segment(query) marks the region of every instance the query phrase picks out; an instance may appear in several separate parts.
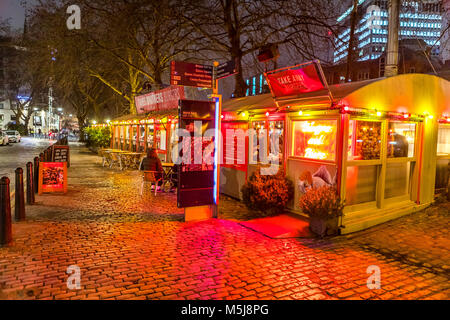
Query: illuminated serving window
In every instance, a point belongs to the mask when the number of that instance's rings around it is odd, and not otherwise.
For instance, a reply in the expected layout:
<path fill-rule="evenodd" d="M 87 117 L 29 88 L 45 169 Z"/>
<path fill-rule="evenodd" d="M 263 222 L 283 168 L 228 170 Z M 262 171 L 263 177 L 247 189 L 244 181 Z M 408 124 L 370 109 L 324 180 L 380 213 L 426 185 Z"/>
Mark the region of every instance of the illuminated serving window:
<path fill-rule="evenodd" d="M 293 121 L 293 137 L 292 156 L 314 159 L 327 160 L 335 160 L 336 146 L 336 142 L 337 120 L 307 120 L 303 121 Z"/>
<path fill-rule="evenodd" d="M 416 123 L 394 122 L 389 122 L 388 128 L 387 145 L 387 158 L 409 157 L 413 157 L 414 155 L 415 138 L 416 132 Z"/>
<path fill-rule="evenodd" d="M 348 157 L 349 160 L 373 160 L 380 159 L 381 139 L 381 122 L 368 121 L 354 120 L 350 120 L 349 125 Z"/>
<path fill-rule="evenodd" d="M 269 146 L 268 151 L 269 153 L 268 158 L 269 162 L 273 163 L 278 162 L 280 165 L 283 161 L 284 147 L 284 121 L 269 121 Z"/>
<path fill-rule="evenodd" d="M 281 164 L 283 162 L 284 146 L 284 121 L 252 121 L 253 136 L 249 138 L 251 142 L 250 155 L 254 162 L 262 162 L 266 161 L 272 163 L 277 163 Z M 264 158 L 261 152 L 264 152 Z"/>
<path fill-rule="evenodd" d="M 439 124 L 438 134 L 437 149 L 437 155 L 440 156 L 450 155 L 450 125 L 444 124 Z"/>

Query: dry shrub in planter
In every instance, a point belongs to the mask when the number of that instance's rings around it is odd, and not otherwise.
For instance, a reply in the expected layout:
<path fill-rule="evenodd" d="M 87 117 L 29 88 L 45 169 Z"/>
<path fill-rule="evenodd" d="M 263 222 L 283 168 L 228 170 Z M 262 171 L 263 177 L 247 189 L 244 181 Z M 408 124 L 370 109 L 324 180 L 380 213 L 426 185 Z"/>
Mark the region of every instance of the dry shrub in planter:
<path fill-rule="evenodd" d="M 324 186 L 322 187 L 308 190 L 299 200 L 299 205 L 303 212 L 310 217 L 310 227 L 312 231 L 322 237 L 326 235 L 336 234 L 338 230 L 338 217 L 342 216 L 344 205 L 338 195 L 335 188 L 330 186 Z"/>
<path fill-rule="evenodd" d="M 273 215 L 278 213 L 282 213 L 293 196 L 294 192 L 293 183 L 285 176 L 284 171 L 280 170 L 274 175 L 260 175 L 260 170 L 256 170 L 242 187 L 243 201 L 248 208 L 259 211 L 265 216 Z"/>

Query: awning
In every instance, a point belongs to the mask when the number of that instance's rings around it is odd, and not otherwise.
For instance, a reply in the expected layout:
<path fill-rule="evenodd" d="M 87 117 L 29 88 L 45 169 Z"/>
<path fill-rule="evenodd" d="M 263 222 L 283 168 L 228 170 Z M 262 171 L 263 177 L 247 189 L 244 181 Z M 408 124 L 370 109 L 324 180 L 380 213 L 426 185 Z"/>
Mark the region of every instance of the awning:
<path fill-rule="evenodd" d="M 140 114 L 134 115 L 130 114 L 119 117 L 112 120 L 111 123 L 113 125 L 123 125 L 138 124 L 152 119 L 155 120 L 160 120 L 166 118 L 174 118 L 178 116 L 178 109 L 171 109 L 169 110 L 154 111 L 144 114 Z"/>

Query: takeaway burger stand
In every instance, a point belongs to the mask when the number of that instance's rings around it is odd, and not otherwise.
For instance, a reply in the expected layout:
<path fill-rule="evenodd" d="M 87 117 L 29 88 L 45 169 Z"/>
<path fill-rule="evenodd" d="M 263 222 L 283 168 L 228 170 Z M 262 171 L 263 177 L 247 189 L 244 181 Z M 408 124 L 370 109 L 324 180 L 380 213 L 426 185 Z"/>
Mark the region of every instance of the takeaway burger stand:
<path fill-rule="evenodd" d="M 266 150 L 269 161 L 275 157 L 295 186 L 295 196 L 289 207 L 292 212 L 301 214 L 298 204 L 299 199 L 310 186 L 335 185 L 345 203 L 344 216 L 340 222 L 342 234 L 360 230 L 424 208 L 432 203 L 436 192 L 447 187 L 450 152 L 450 74 L 435 75 L 413 74 L 328 86 L 318 62 L 313 62 L 273 71 L 264 74 L 272 93 L 225 101 L 222 108 L 222 133 L 225 138 L 227 129 L 253 129 L 252 135 L 266 134 L 268 143 Z M 224 141 L 223 152 L 229 157 L 234 157 L 234 165 L 228 161 L 221 165 L 220 192 L 241 199 L 241 187 L 252 173 L 264 165 L 258 164 L 256 154 L 260 152 L 259 140 L 249 134 L 245 139 L 245 152 L 240 152 L 232 142 Z M 270 145 L 274 142 L 272 137 L 279 137 L 279 155 Z"/>
<path fill-rule="evenodd" d="M 431 204 L 437 192 L 447 187 L 450 150 L 450 72 L 437 75 L 419 74 L 407 74 L 390 77 L 328 86 L 318 60 L 294 66 L 268 72 L 264 75 L 272 93 L 228 100 L 223 103 L 219 124 L 223 139 L 222 150 L 223 161 L 220 165 L 220 193 L 242 199 L 241 187 L 253 172 L 268 164 L 258 162 L 263 152 L 266 159 L 282 168 L 295 187 L 295 195 L 288 208 L 293 212 L 301 214 L 298 204 L 300 198 L 308 188 L 334 184 L 345 203 L 344 214 L 340 222 L 341 234 L 357 231 L 423 209 Z M 174 85 L 165 89 L 136 97 L 138 115 L 121 117 L 112 121 L 112 148 L 143 152 L 150 147 L 155 148 L 163 161 L 170 161 L 170 151 L 175 139 L 174 130 L 178 124 L 178 101 L 184 99 L 209 100 L 201 89 Z M 262 147 L 256 136 L 267 136 L 268 146 Z M 236 134 L 230 140 L 226 132 L 231 129 Z"/>

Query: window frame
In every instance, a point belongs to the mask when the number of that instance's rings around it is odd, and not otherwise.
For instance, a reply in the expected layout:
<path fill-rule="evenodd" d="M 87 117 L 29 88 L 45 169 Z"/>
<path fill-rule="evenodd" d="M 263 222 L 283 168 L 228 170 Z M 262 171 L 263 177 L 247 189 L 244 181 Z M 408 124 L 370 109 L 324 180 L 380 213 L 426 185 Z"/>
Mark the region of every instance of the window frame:
<path fill-rule="evenodd" d="M 337 165 L 339 161 L 338 160 L 339 155 L 338 152 L 338 136 L 341 129 L 340 124 L 341 126 L 340 120 L 338 115 L 312 115 L 310 116 L 300 116 L 290 117 L 289 136 L 289 143 L 287 147 L 289 151 L 287 153 L 288 155 L 287 160 L 297 160 L 316 163 L 329 164 L 333 164 Z M 294 143 L 294 123 L 301 121 L 323 121 L 326 120 L 336 121 L 336 131 L 334 156 L 334 160 L 324 159 L 317 159 L 298 156 L 293 155 L 292 151 Z"/>

